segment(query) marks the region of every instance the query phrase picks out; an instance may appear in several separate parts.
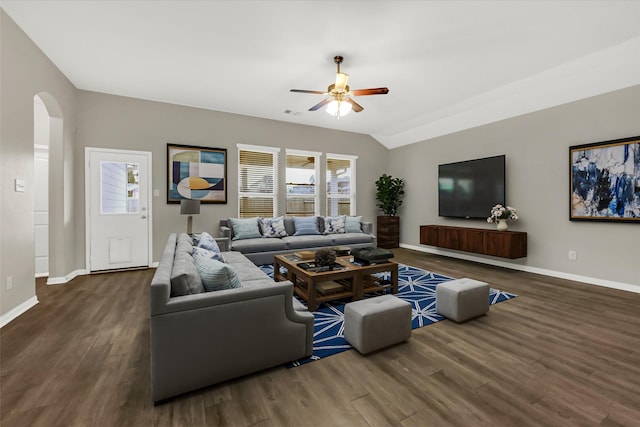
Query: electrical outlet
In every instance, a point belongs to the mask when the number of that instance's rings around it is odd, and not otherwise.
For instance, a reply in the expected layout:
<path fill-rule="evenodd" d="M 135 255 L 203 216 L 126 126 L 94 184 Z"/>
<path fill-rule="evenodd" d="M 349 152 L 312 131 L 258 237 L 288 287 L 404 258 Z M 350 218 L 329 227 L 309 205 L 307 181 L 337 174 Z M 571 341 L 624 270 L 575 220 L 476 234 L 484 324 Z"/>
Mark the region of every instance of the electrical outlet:
<path fill-rule="evenodd" d="M 11 290 L 13 286 L 13 283 L 12 276 L 7 276 L 6 283 L 6 288 L 7 290 Z"/>
<path fill-rule="evenodd" d="M 573 250 L 569 250 L 568 255 L 568 259 L 571 260 L 576 260 L 577 258 L 577 252 Z"/>

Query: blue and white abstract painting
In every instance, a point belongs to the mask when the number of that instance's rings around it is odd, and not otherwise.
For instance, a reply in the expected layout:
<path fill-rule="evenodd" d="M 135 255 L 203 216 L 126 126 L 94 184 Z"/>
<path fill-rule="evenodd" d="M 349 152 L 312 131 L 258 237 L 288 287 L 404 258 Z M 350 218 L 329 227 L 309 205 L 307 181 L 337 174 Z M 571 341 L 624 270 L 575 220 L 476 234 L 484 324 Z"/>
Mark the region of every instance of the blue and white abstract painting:
<path fill-rule="evenodd" d="M 588 220 L 640 221 L 640 137 L 635 137 L 601 143 L 570 147 L 571 165 L 571 220 Z"/>

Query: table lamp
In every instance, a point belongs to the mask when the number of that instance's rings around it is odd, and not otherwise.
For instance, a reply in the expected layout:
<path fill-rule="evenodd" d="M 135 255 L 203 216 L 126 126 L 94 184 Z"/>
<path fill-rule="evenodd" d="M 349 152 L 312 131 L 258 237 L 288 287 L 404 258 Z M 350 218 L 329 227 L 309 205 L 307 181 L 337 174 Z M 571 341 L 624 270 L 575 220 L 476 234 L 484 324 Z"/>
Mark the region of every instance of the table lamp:
<path fill-rule="evenodd" d="M 200 200 L 183 199 L 180 203 L 180 213 L 189 215 L 187 222 L 187 234 L 192 235 L 192 215 L 200 213 Z"/>

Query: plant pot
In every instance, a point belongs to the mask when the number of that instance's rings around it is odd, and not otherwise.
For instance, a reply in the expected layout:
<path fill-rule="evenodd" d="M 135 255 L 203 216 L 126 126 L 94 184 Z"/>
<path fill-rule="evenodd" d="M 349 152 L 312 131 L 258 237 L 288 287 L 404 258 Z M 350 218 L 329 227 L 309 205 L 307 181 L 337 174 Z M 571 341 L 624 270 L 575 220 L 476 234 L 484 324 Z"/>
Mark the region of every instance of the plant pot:
<path fill-rule="evenodd" d="M 399 247 L 399 232 L 400 218 L 397 216 L 377 216 L 377 245 L 379 248 L 390 249 Z"/>
<path fill-rule="evenodd" d="M 497 223 L 496 227 L 498 231 L 507 231 L 508 229 L 508 224 L 506 219 L 499 219 Z"/>

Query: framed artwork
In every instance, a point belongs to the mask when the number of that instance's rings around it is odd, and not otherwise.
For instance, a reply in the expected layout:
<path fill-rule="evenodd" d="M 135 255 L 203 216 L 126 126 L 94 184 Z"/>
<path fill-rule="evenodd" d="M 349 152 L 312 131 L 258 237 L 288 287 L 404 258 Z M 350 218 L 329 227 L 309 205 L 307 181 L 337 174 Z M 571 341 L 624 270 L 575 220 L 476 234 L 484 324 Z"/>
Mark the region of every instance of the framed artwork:
<path fill-rule="evenodd" d="M 569 147 L 570 169 L 570 221 L 604 221 L 615 222 L 640 223 L 640 136 L 628 138 Z"/>
<path fill-rule="evenodd" d="M 167 144 L 168 174 L 168 180 L 167 203 L 178 203 L 183 199 L 199 200 L 203 203 L 216 203 L 227 204 L 227 149 L 171 144 Z"/>

